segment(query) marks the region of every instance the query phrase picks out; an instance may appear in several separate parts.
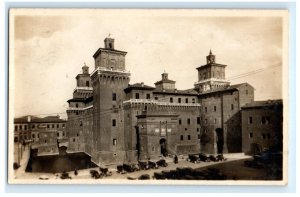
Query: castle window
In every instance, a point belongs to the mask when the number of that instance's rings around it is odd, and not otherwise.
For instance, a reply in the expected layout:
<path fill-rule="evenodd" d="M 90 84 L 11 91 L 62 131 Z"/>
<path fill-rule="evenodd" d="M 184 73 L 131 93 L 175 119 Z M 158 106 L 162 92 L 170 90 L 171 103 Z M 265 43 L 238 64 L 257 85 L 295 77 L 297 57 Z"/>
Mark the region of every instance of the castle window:
<path fill-rule="evenodd" d="M 181 98 L 178 98 L 178 103 L 181 103 Z"/>
<path fill-rule="evenodd" d="M 192 98 L 192 103 L 195 103 L 195 98 Z"/>
<path fill-rule="evenodd" d="M 150 94 L 146 94 L 146 99 L 150 99 Z"/>
<path fill-rule="evenodd" d="M 265 124 L 265 125 L 270 123 L 270 117 L 269 116 L 267 117 L 262 117 L 261 124 Z"/>
<path fill-rule="evenodd" d="M 65 128 L 65 124 L 62 124 L 62 127 Z"/>
<path fill-rule="evenodd" d="M 77 138 L 79 135 L 79 133 L 77 133 Z"/>
<path fill-rule="evenodd" d="M 158 100 L 158 97 L 155 97 L 155 100 Z"/>
<path fill-rule="evenodd" d="M 114 138 L 113 141 L 113 145 L 116 145 L 117 143 L 117 139 Z"/>
<path fill-rule="evenodd" d="M 152 151 L 154 152 L 155 151 L 155 147 L 152 147 Z"/>
<path fill-rule="evenodd" d="M 76 108 L 78 108 L 78 104 L 76 102 Z"/>
<path fill-rule="evenodd" d="M 205 119 L 205 124 L 207 124 L 207 119 Z"/>
<path fill-rule="evenodd" d="M 173 103 L 173 99 L 174 98 L 170 97 L 170 103 Z"/>
<path fill-rule="evenodd" d="M 248 95 L 248 90 L 246 90 L 246 95 Z"/>
<path fill-rule="evenodd" d="M 50 127 L 49 123 L 47 126 L 48 130 Z"/>
<path fill-rule="evenodd" d="M 188 98 L 186 98 L 186 103 L 188 103 Z"/>
<path fill-rule="evenodd" d="M 207 112 L 207 107 L 205 107 L 205 112 Z"/>
<path fill-rule="evenodd" d="M 217 108 L 218 107 L 214 106 L 214 112 L 216 112 Z"/>
<path fill-rule="evenodd" d="M 77 115 L 80 113 L 76 112 L 76 116 Z"/>
<path fill-rule="evenodd" d="M 253 138 L 253 133 L 251 133 L 253 132 L 249 133 L 249 137 L 250 139 Z"/>
<path fill-rule="evenodd" d="M 109 43 L 109 48 L 112 48 L 112 43 Z"/>
<path fill-rule="evenodd" d="M 18 126 L 15 126 L 15 131 L 17 131 L 18 130 Z"/>
<path fill-rule="evenodd" d="M 266 139 L 266 136 L 263 132 L 262 137 L 264 139 Z"/>
<path fill-rule="evenodd" d="M 267 135 L 268 140 L 269 139 L 271 139 L 271 136 L 269 132 Z"/>
<path fill-rule="evenodd" d="M 33 132 L 32 137 L 33 138 L 35 138 L 35 134 Z"/>
<path fill-rule="evenodd" d="M 81 120 L 80 121 L 80 126 L 83 126 L 83 124 Z"/>
<path fill-rule="evenodd" d="M 181 119 L 179 119 L 179 125 L 181 125 Z"/>
<path fill-rule="evenodd" d="M 75 142 L 75 140 L 77 139 L 73 138 L 73 142 Z"/>
<path fill-rule="evenodd" d="M 20 125 L 19 128 L 19 130 L 22 130 L 22 125 Z"/>
<path fill-rule="evenodd" d="M 253 120 L 251 115 L 249 118 L 248 116 L 248 124 L 252 124 Z"/>
<path fill-rule="evenodd" d="M 189 134 L 188 136 L 188 140 L 191 140 L 191 136 Z"/>
<path fill-rule="evenodd" d="M 52 128 L 54 128 L 54 126 L 56 125 L 52 124 Z"/>
<path fill-rule="evenodd" d="M 187 124 L 190 124 L 190 118 L 187 119 Z"/>
<path fill-rule="evenodd" d="M 235 105 L 231 104 L 231 110 L 234 110 L 234 106 Z"/>
<path fill-rule="evenodd" d="M 135 96 L 136 99 L 139 99 L 139 93 L 136 93 Z"/>
<path fill-rule="evenodd" d="M 116 93 L 112 93 L 112 100 L 115 101 L 116 101 Z"/>
<path fill-rule="evenodd" d="M 44 140 L 44 143 L 47 143 L 47 140 Z"/>
<path fill-rule="evenodd" d="M 57 132 L 57 137 L 59 137 L 59 132 Z"/>
<path fill-rule="evenodd" d="M 181 141 L 183 141 L 183 135 L 181 135 L 180 138 Z"/>
<path fill-rule="evenodd" d="M 185 131 L 187 131 L 187 128 L 185 128 Z"/>
<path fill-rule="evenodd" d="M 200 117 L 197 117 L 197 124 L 200 124 Z"/>
<path fill-rule="evenodd" d="M 86 86 L 89 87 L 89 81 L 86 81 Z"/>
<path fill-rule="evenodd" d="M 59 128 L 59 124 L 57 124 L 57 128 Z"/>
<path fill-rule="evenodd" d="M 32 125 L 32 129 L 35 129 L 35 125 Z"/>
<path fill-rule="evenodd" d="M 116 125 L 116 119 L 113 119 L 112 122 L 112 126 L 115 127 Z"/>
<path fill-rule="evenodd" d="M 27 126 L 26 124 L 24 130 L 27 130 Z"/>

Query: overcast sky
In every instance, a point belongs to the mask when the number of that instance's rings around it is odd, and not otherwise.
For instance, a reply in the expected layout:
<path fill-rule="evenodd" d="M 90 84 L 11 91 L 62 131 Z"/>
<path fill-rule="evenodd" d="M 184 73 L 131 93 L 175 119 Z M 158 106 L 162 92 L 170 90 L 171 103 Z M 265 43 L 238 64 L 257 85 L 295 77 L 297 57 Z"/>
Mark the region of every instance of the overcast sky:
<path fill-rule="evenodd" d="M 211 49 L 216 56 L 216 63 L 226 64 L 226 78 L 229 78 L 261 69 L 261 72 L 232 80 L 231 84 L 247 82 L 255 87 L 255 99 L 258 100 L 282 98 L 281 86 L 282 82 L 282 18 L 273 16 L 260 16 L 256 14 L 223 17 L 216 12 L 212 14 L 198 10 L 166 10 L 117 10 L 61 11 L 57 12 L 46 10 L 25 13 L 15 12 L 14 22 L 13 63 L 10 68 L 14 70 L 14 105 L 15 117 L 29 114 L 36 115 L 59 114 L 63 116 L 68 106 L 67 100 L 72 98 L 72 93 L 76 85 L 75 80 L 76 75 L 81 72 L 81 68 L 85 62 L 90 68 L 91 73 L 94 69 L 94 61 L 92 56 L 99 47 L 104 47 L 104 39 L 110 34 L 115 40 L 115 49 L 127 51 L 126 62 L 126 69 L 131 72 L 131 79 L 130 83 L 143 82 L 148 85 L 154 86 L 154 82 L 159 81 L 164 70 L 169 73 L 169 78 L 176 81 L 176 89 L 183 89 L 193 88 L 197 78 L 197 67 L 206 63 L 206 57 Z"/>

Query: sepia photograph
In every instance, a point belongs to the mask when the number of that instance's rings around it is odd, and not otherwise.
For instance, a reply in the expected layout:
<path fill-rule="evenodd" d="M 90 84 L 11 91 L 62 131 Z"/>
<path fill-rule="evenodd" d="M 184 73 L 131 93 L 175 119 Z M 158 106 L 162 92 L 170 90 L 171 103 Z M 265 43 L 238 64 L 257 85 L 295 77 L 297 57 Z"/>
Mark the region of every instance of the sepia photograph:
<path fill-rule="evenodd" d="M 201 185 L 287 185 L 288 131 L 288 83 L 289 57 L 288 46 L 289 12 L 285 10 L 143 9 L 68 9 L 14 8 L 9 10 L 9 50 L 8 169 L 8 183 L 13 184 L 169 184 Z"/>

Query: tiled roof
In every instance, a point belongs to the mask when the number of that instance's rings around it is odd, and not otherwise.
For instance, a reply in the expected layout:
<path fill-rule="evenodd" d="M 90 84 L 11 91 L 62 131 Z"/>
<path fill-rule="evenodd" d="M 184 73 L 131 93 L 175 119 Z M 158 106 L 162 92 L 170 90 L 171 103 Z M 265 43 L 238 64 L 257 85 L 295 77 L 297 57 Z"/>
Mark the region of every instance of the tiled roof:
<path fill-rule="evenodd" d="M 63 119 L 62 118 L 61 120 L 59 116 L 49 116 L 42 118 L 41 118 L 34 116 L 30 116 L 29 114 L 30 118 L 30 122 L 33 123 L 62 123 L 67 121 Z M 23 117 L 15 118 L 14 119 L 14 123 L 28 123 L 28 116 L 21 116 Z"/>
<path fill-rule="evenodd" d="M 264 107 L 271 107 L 283 105 L 281 104 L 283 103 L 282 99 L 278 99 L 276 100 L 270 100 L 258 101 L 254 101 L 250 103 L 248 103 L 244 106 L 241 108 L 249 108 Z"/>
<path fill-rule="evenodd" d="M 108 51 L 120 53 L 124 54 L 128 54 L 126 53 L 128 52 L 116 50 L 115 49 L 103 48 L 99 48 L 95 53 L 93 56 L 94 58 L 98 56 L 101 51 Z"/>
<path fill-rule="evenodd" d="M 155 82 L 155 85 L 163 83 L 175 83 L 175 81 L 167 79 L 162 79 L 162 80 Z"/>
<path fill-rule="evenodd" d="M 144 84 L 142 83 L 137 83 L 130 85 L 130 83 L 126 89 L 125 87 L 124 91 L 127 93 L 131 91 L 132 89 L 145 90 L 154 90 L 155 88 Z"/>
<path fill-rule="evenodd" d="M 176 95 L 174 94 L 179 95 L 196 95 L 198 94 L 197 91 L 196 91 L 193 89 L 182 90 L 172 89 L 167 89 L 163 90 L 163 91 L 159 89 L 156 89 L 152 92 L 155 94 L 171 94 Z"/>
<path fill-rule="evenodd" d="M 231 85 L 227 87 L 222 87 L 210 90 L 200 93 L 198 94 L 200 95 L 204 95 L 212 93 L 222 92 L 229 91 L 237 90 L 240 86 L 244 85 L 248 85 L 252 87 L 250 84 L 246 83 L 240 83 L 242 84 L 237 84 Z"/>
<path fill-rule="evenodd" d="M 209 66 L 218 66 L 225 67 L 228 65 L 214 63 L 212 63 L 208 64 L 202 65 L 196 68 L 197 69 L 203 68 Z"/>

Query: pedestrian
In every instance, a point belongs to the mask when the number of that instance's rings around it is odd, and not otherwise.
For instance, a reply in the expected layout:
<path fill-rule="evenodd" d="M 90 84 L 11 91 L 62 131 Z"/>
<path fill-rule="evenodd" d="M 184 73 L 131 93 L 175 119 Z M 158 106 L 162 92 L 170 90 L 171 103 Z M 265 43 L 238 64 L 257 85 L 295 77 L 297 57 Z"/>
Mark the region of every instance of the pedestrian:
<path fill-rule="evenodd" d="M 178 158 L 176 154 L 174 158 L 174 163 L 177 164 L 178 162 Z"/>

